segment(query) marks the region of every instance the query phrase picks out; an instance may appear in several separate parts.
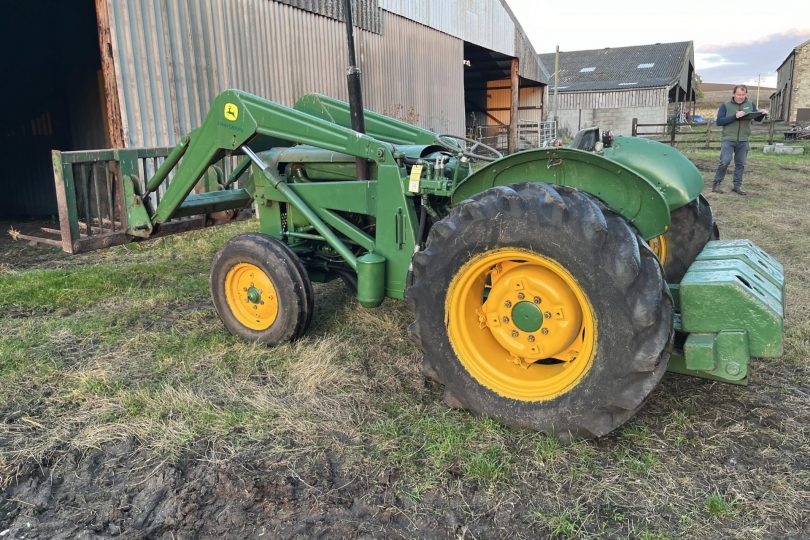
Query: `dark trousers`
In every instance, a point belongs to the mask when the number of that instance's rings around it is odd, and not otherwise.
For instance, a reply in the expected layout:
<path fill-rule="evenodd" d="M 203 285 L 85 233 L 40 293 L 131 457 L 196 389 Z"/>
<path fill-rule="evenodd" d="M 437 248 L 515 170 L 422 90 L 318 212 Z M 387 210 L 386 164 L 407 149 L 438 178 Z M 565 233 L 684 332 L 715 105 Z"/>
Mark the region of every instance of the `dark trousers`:
<path fill-rule="evenodd" d="M 720 163 L 715 174 L 714 181 L 715 184 L 720 184 L 725 176 L 733 154 L 734 160 L 733 187 L 741 188 L 743 175 L 749 147 L 748 141 L 721 141 Z"/>

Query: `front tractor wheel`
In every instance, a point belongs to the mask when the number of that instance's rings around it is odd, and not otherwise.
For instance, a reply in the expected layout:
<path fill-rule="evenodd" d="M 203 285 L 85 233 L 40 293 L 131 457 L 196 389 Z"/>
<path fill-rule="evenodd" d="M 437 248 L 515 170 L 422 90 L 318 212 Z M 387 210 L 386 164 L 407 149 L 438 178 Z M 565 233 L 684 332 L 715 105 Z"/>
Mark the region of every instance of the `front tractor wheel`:
<path fill-rule="evenodd" d="M 234 237 L 213 258 L 210 280 L 211 295 L 219 317 L 231 333 L 245 339 L 274 345 L 300 337 L 309 325 L 313 309 L 313 295 L 311 282 L 298 257 L 286 245 L 272 237 L 260 234 L 245 234 Z"/>
<path fill-rule="evenodd" d="M 424 372 L 445 385 L 445 402 L 496 418 L 507 424 L 562 435 L 594 437 L 608 433 L 632 417 L 665 372 L 672 336 L 672 302 L 656 258 L 623 218 L 606 210 L 589 195 L 571 189 L 535 183 L 492 188 L 462 203 L 432 228 L 426 249 L 414 256 L 414 284 L 407 293 L 416 317 L 410 331 L 424 350 Z"/>

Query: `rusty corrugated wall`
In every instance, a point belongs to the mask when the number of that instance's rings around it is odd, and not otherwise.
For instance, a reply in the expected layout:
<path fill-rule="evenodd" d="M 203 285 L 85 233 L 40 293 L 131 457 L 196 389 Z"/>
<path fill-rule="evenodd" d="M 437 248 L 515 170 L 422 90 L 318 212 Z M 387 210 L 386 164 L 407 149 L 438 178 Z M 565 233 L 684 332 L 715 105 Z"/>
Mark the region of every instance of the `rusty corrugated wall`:
<path fill-rule="evenodd" d="M 347 100 L 345 26 L 335 19 L 271 0 L 108 0 L 112 44 L 126 146 L 172 146 L 183 134 L 200 125 L 213 98 L 225 88 L 239 88 L 290 106 L 303 94 L 317 92 Z M 383 34 L 356 29 L 358 60 L 362 73 L 365 107 L 401 118 L 441 132 L 464 133 L 463 41 L 391 13 L 383 13 Z"/>
<path fill-rule="evenodd" d="M 378 34 L 382 32 L 382 11 L 378 5 L 378 0 L 352 0 L 352 13 L 355 26 Z M 344 6 L 343 0 L 275 0 L 280 2 L 341 21 L 345 21 Z"/>
<path fill-rule="evenodd" d="M 499 0 L 379 0 L 381 7 L 385 10 L 432 27 L 440 31 L 478 45 L 514 57 L 515 45 L 515 25 L 509 13 L 504 9 Z"/>
<path fill-rule="evenodd" d="M 520 59 L 519 75 L 527 79 L 546 84 L 549 76 L 540 62 L 536 52 L 508 6 L 501 0 L 378 0 L 383 9 L 421 23 L 478 46 Z"/>

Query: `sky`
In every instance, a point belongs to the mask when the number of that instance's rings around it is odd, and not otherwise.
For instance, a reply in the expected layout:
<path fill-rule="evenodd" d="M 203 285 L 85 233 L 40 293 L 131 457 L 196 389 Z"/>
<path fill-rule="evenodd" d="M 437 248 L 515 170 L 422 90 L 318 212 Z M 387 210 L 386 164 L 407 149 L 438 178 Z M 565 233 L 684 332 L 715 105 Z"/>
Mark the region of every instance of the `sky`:
<path fill-rule="evenodd" d="M 676 3 L 657 0 L 572 0 L 566 1 L 506 0 L 538 53 L 554 52 L 556 45 L 563 51 L 568 51 L 683 41 L 694 41 L 696 70 L 704 82 L 756 85 L 759 77 L 763 87 L 775 87 L 777 69 L 794 47 L 810 39 L 810 0 L 777 0 L 772 4 L 725 0 L 680 0 Z"/>

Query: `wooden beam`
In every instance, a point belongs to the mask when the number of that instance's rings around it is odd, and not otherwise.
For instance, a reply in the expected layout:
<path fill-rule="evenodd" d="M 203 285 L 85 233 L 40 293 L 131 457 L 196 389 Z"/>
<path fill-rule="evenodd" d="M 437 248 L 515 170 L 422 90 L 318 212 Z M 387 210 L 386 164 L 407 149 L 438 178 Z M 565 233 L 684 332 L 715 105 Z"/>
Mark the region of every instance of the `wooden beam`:
<path fill-rule="evenodd" d="M 102 69 L 104 88 L 105 119 L 108 139 L 111 146 L 117 148 L 124 148 L 124 143 L 122 117 L 119 99 L 110 27 L 110 19 L 108 7 L 108 0 L 95 0 L 95 4 L 98 28 L 99 47 Z"/>
<path fill-rule="evenodd" d="M 519 60 L 513 57 L 511 67 L 511 100 L 508 145 L 508 153 L 513 153 L 517 151 L 518 145 L 518 117 L 519 95 L 519 81 L 518 70 Z"/>

